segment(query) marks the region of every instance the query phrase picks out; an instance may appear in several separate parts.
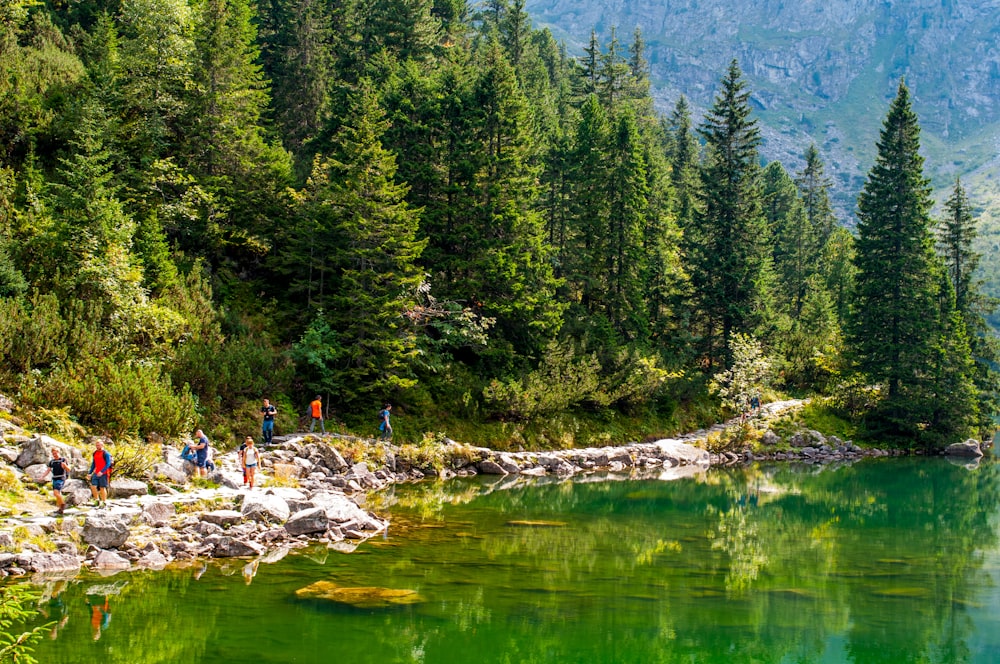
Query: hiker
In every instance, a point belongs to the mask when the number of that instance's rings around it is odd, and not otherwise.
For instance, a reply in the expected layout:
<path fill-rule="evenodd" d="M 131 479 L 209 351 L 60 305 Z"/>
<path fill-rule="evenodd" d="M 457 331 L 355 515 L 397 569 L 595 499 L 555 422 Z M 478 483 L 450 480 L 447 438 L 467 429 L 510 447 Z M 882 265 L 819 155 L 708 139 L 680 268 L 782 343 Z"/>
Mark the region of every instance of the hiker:
<path fill-rule="evenodd" d="M 246 441 L 246 447 L 242 453 L 242 460 L 245 478 L 250 489 L 254 488 L 255 477 L 255 473 L 260 460 L 260 452 L 255 446 L 253 439 L 248 437 Z"/>
<path fill-rule="evenodd" d="M 271 404 L 266 397 L 263 401 L 263 405 L 260 411 L 263 417 L 262 428 L 262 443 L 265 445 L 271 445 L 273 437 L 274 422 L 277 411 L 276 407 Z"/>
<path fill-rule="evenodd" d="M 315 423 L 319 422 L 322 434 L 326 435 L 323 414 L 321 395 L 316 395 L 315 399 L 310 403 L 309 407 L 311 416 L 310 433 L 314 431 Z"/>
<path fill-rule="evenodd" d="M 253 443 L 253 440 L 251 436 L 247 436 L 238 449 L 238 459 L 243 472 L 243 484 L 246 485 L 248 480 L 247 471 L 245 463 L 245 451 L 249 445 Z"/>
<path fill-rule="evenodd" d="M 69 473 L 69 468 L 61 457 L 59 450 L 53 446 L 51 453 L 52 458 L 47 464 L 48 467 L 43 478 L 51 472 L 53 493 L 55 497 L 57 508 L 56 513 L 60 515 L 64 514 L 65 508 L 65 503 L 62 494 L 62 490 Z"/>
<path fill-rule="evenodd" d="M 88 474 L 92 496 L 96 507 L 105 507 L 107 499 L 109 480 L 112 469 L 112 459 L 110 453 L 105 450 L 103 441 L 99 438 L 95 444 L 95 449 Z"/>
<path fill-rule="evenodd" d="M 200 477 L 207 477 L 207 472 L 208 456 L 210 444 L 208 439 L 200 428 L 195 433 L 195 440 L 190 448 L 196 451 L 196 455 L 194 463 L 197 468 L 197 472 Z"/>
<path fill-rule="evenodd" d="M 383 408 L 379 413 L 379 418 L 380 422 L 379 426 L 380 436 L 380 440 L 387 441 L 391 439 L 392 433 L 392 427 L 390 421 L 390 413 L 392 407 L 390 403 L 386 403 Z"/>

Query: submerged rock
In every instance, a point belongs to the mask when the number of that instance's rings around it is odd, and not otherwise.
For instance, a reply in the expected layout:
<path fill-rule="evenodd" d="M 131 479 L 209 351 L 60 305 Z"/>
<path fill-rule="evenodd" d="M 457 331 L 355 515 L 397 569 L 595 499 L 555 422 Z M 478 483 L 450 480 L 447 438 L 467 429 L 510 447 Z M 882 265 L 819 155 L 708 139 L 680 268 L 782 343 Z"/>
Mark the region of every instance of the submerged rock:
<path fill-rule="evenodd" d="M 329 581 L 318 581 L 296 591 L 296 596 L 303 599 L 321 599 L 358 608 L 386 608 L 399 605 L 406 605 L 420 603 L 425 601 L 416 591 L 407 589 L 394 589 L 378 587 L 340 587 Z"/>

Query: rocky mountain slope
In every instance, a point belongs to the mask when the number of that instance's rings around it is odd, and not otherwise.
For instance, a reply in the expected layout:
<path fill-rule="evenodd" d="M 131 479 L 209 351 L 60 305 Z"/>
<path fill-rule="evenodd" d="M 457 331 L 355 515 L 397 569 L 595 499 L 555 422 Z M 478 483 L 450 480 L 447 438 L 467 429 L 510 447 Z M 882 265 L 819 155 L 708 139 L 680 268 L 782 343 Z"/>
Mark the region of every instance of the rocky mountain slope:
<path fill-rule="evenodd" d="M 880 124 L 900 78 L 906 76 L 923 129 L 928 172 L 938 186 L 946 186 L 956 173 L 973 174 L 995 162 L 1000 140 L 1000 0 L 619 0 L 528 0 L 527 9 L 536 25 L 548 27 L 575 51 L 581 51 L 594 28 L 605 45 L 614 26 L 620 41 L 631 44 L 634 28 L 639 27 L 645 40 L 655 95 L 666 111 L 683 92 L 699 112 L 709 105 L 728 62 L 736 56 L 750 82 L 765 135 L 764 154 L 794 170 L 801 165 L 801 153 L 811 141 L 818 145 L 836 182 L 836 197 L 841 215 L 847 220 L 854 208 L 854 199 L 871 164 Z"/>

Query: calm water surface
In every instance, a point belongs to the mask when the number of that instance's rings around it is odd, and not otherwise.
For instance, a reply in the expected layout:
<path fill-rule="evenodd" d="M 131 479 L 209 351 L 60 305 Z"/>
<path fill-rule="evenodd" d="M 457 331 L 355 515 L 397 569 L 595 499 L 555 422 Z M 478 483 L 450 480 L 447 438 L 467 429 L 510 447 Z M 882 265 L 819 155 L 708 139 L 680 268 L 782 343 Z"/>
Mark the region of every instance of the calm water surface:
<path fill-rule="evenodd" d="M 393 520 L 387 537 L 366 542 L 350 554 L 318 548 L 259 565 L 254 576 L 244 560 L 176 570 L 84 577 L 67 584 L 50 584 L 41 607 L 62 624 L 36 650 L 40 663 L 102 663 L 469 662 L 644 662 L 1000 662 L 1000 473 L 995 463 L 969 469 L 940 460 L 885 460 L 838 467 L 754 467 L 674 481 L 515 483 L 480 479 L 399 487 L 370 507 Z M 343 587 L 382 587 L 417 591 L 421 602 L 389 608 L 360 608 L 321 599 L 299 599 L 294 591 L 321 580 Z"/>

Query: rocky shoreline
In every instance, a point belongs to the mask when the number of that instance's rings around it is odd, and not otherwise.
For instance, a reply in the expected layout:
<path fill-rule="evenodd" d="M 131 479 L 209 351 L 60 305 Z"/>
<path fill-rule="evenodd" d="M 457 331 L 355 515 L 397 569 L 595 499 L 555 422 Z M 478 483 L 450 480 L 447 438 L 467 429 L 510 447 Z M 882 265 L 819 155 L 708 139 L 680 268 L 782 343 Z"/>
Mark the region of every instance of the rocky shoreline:
<path fill-rule="evenodd" d="M 337 438 L 302 434 L 275 439 L 277 446 L 263 450 L 260 475 L 265 488 L 245 488 L 235 452 L 219 455 L 208 486 L 190 480 L 195 467 L 180 458 L 178 449 L 162 445 L 160 461 L 153 465 L 146 481 L 114 478 L 107 507 L 92 507 L 85 476 L 89 463 L 78 449 L 44 435 L 31 434 L 0 418 L 4 444 L 0 449 L 0 471 L 12 474 L 23 486 L 41 488 L 52 447 L 58 447 L 73 470 L 63 492 L 69 506 L 64 516 L 45 513 L 6 514 L 0 524 L 0 576 L 75 576 L 85 567 L 105 575 L 131 569 L 158 569 L 203 558 L 246 558 L 267 562 L 280 559 L 290 550 L 317 543 L 346 552 L 389 527 L 388 521 L 364 509 L 366 495 L 395 483 L 475 475 L 507 476 L 520 482 L 548 476 L 558 482 L 577 475 L 600 480 L 646 477 L 668 480 L 699 473 L 715 465 L 729 465 L 764 460 L 796 460 L 806 463 L 849 461 L 868 456 L 897 456 L 901 451 L 869 449 L 812 431 L 800 431 L 786 441 L 766 430 L 759 451 L 711 453 L 700 447 L 721 425 L 679 438 L 609 447 L 532 452 L 500 452 L 443 439 L 437 451 L 438 463 L 421 465 L 390 446 L 380 448 L 381 466 L 373 470 L 366 462 L 348 463 L 333 444 Z M 974 459 L 982 455 L 977 442 L 968 441 L 948 449 L 951 454 Z M 801 402 L 768 403 L 762 416 L 764 421 L 800 406 Z"/>

